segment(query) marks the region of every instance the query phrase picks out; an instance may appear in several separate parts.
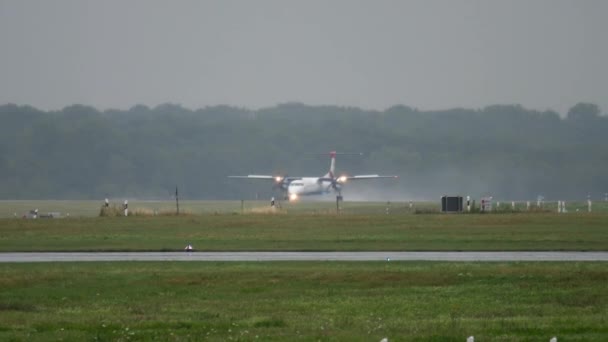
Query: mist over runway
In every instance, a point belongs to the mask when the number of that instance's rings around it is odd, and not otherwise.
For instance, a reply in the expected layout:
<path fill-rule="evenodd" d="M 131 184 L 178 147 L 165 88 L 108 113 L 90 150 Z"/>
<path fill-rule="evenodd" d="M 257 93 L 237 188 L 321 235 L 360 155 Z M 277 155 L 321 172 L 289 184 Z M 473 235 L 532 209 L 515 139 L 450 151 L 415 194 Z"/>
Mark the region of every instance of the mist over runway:
<path fill-rule="evenodd" d="M 442 261 L 465 262 L 516 262 L 520 261 L 537 262 L 545 261 L 556 262 L 608 261 L 608 252 L 536 252 L 520 251 L 498 252 L 392 252 L 387 251 L 383 252 L 81 252 L 15 253 L 0 253 L 0 263 L 49 262 L 103 262 L 126 261 L 194 261 L 227 262 L 280 261 Z"/>

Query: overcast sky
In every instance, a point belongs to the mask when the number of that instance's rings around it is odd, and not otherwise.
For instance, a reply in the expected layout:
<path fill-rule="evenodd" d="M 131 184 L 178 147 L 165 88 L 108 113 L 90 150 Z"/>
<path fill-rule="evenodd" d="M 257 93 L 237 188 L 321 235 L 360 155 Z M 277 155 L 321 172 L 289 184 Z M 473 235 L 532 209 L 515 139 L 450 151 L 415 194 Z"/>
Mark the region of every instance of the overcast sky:
<path fill-rule="evenodd" d="M 370 1 L 293 1 L 285 0 L 267 1 L 170 1 L 0 0 L 0 103 L 28 104 L 44 109 L 59 109 L 74 103 L 91 105 L 100 109 L 115 108 L 126 109 L 136 104 L 156 105 L 169 102 L 192 108 L 221 104 L 258 108 L 294 101 L 313 105 L 322 104 L 350 106 L 383 110 L 397 103 L 424 109 L 442 109 L 454 107 L 478 108 L 491 104 L 519 104 L 539 110 L 552 109 L 564 114 L 576 102 L 587 101 L 599 104 L 605 113 L 608 109 L 608 1 L 520 0 Z"/>

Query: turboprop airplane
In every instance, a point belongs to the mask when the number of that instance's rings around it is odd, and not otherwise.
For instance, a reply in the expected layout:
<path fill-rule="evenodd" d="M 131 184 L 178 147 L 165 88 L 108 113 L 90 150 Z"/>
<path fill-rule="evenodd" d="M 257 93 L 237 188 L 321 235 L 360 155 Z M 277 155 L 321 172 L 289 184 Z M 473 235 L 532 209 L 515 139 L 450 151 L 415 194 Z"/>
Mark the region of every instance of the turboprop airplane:
<path fill-rule="evenodd" d="M 302 196 L 326 194 L 333 192 L 337 194 L 337 199 L 342 201 L 342 188 L 345 183 L 356 180 L 364 180 L 384 178 L 399 178 L 394 175 L 387 176 L 374 174 L 349 176 L 345 175 L 335 176 L 335 162 L 337 154 L 344 154 L 333 151 L 329 153 L 330 159 L 330 167 L 328 172 L 324 175 L 320 177 L 295 177 L 289 176 L 259 175 L 253 174 L 245 176 L 227 176 L 230 178 L 241 178 L 266 180 L 274 182 L 274 187 L 282 190 L 284 194 L 285 199 L 292 201 L 298 200 Z"/>

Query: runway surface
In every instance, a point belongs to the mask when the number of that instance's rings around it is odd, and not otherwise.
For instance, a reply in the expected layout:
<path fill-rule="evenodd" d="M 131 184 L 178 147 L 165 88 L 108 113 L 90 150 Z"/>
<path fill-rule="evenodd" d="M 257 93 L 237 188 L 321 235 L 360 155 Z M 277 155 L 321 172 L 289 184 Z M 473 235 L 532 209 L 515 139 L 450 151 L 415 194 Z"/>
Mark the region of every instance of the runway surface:
<path fill-rule="evenodd" d="M 483 262 L 532 261 L 608 261 L 608 252 L 519 252 L 512 252 L 81 252 L 59 253 L 0 253 L 0 263 L 31 262 L 79 262 L 102 261 L 390 261 L 447 261 L 464 262 L 468 261 Z"/>

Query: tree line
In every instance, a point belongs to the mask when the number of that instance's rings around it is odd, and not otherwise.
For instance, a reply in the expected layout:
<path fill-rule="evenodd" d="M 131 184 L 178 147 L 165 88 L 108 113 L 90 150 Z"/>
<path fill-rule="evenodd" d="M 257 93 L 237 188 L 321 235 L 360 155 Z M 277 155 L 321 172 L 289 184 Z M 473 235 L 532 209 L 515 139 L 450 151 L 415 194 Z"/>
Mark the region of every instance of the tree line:
<path fill-rule="evenodd" d="M 288 103 L 257 110 L 227 106 L 216 106 L 192 110 L 170 103 L 151 108 L 139 104 L 127 110 L 100 110 L 84 105 L 72 105 L 57 111 L 43 111 L 33 107 L 8 104 L 0 106 L 0 199 L 98 199 L 106 197 L 152 198 L 170 198 L 178 185 L 181 197 L 192 199 L 247 199 L 273 195 L 272 184 L 230 179 L 226 176 L 267 173 L 300 176 L 321 175 L 328 169 L 328 157 L 315 155 L 333 150 L 345 152 L 364 152 L 360 157 L 338 156 L 337 171 L 352 174 L 384 173 L 400 175 L 398 182 L 381 180 L 345 188 L 345 198 L 359 191 L 377 199 L 434 199 L 444 194 L 480 196 L 490 195 L 505 199 L 532 199 L 541 194 L 547 198 L 583 199 L 590 195 L 603 198 L 608 189 L 608 150 L 607 146 L 608 117 L 593 103 L 580 103 L 573 106 L 563 118 L 557 112 L 531 110 L 518 105 L 494 105 L 479 109 L 458 108 L 438 111 L 426 111 L 401 105 L 378 111 L 336 106 L 310 106 L 298 103 Z"/>

